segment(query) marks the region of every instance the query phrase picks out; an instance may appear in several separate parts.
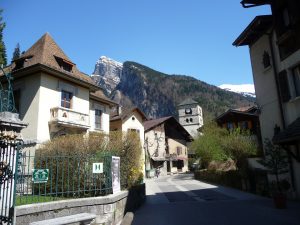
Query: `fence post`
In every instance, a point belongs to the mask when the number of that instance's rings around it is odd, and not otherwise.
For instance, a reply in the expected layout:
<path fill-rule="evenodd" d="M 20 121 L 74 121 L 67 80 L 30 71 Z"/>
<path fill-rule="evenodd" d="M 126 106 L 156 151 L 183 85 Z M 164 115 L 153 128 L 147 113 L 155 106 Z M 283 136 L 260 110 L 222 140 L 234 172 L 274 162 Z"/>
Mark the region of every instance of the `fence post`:
<path fill-rule="evenodd" d="M 7 225 L 11 225 L 15 224 L 15 207 L 16 181 L 18 170 L 19 151 L 22 142 L 19 138 L 21 129 L 27 126 L 27 125 L 20 121 L 18 113 L 6 112 L 0 112 L 0 203 L 1 207 L 0 216 L 0 224 Z"/>

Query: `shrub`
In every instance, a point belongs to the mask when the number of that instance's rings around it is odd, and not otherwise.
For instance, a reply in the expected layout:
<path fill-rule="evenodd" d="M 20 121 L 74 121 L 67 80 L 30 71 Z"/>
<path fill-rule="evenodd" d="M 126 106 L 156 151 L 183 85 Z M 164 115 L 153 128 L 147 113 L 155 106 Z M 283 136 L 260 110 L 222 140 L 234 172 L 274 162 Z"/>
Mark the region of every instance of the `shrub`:
<path fill-rule="evenodd" d="M 230 171 L 226 171 L 208 170 L 201 170 L 195 172 L 195 179 L 211 183 L 221 185 L 227 186 L 235 188 L 242 190 L 242 180 L 243 178 L 239 172 L 239 171 L 234 170 Z"/>
<path fill-rule="evenodd" d="M 218 127 L 215 123 L 211 122 L 204 126 L 202 131 L 204 135 L 199 135 L 194 141 L 191 146 L 191 149 L 195 151 L 196 155 L 201 158 L 201 166 L 205 167 L 206 168 L 210 162 L 214 160 L 217 161 L 222 161 L 227 159 L 227 157 L 225 153 L 222 148 L 222 138 L 226 135 L 226 131 Z"/>
<path fill-rule="evenodd" d="M 85 136 L 81 135 L 68 135 L 56 138 L 41 145 L 39 149 L 36 152 L 36 157 L 35 161 L 39 163 L 38 167 L 42 168 L 46 168 L 47 158 L 54 157 L 51 163 L 56 168 L 52 168 L 52 176 L 55 177 L 58 173 L 66 179 L 70 175 L 62 175 L 64 170 L 68 170 L 73 176 L 71 181 L 73 186 L 89 188 L 89 186 L 102 185 L 104 188 L 108 186 L 107 181 L 108 174 L 106 175 L 99 176 L 97 181 L 89 175 L 86 171 L 91 171 L 91 166 L 93 162 L 97 162 L 104 157 L 109 157 L 112 155 L 119 156 L 121 160 L 120 163 L 121 186 L 130 186 L 141 183 L 141 170 L 142 166 L 141 157 L 141 146 L 138 135 L 132 132 L 128 133 L 116 132 L 110 132 L 110 135 L 99 133 L 91 133 Z M 63 190 L 69 181 L 63 180 L 55 180 L 56 184 Z M 64 155 L 66 158 L 62 159 Z"/>
<path fill-rule="evenodd" d="M 214 122 L 210 122 L 204 126 L 201 132 L 203 132 L 203 135 L 199 135 L 194 141 L 190 147 L 196 152 L 197 157 L 201 157 L 201 163 L 206 169 L 211 161 L 225 161 L 229 159 L 234 160 L 238 168 L 241 169 L 246 165 L 246 161 L 247 157 L 251 156 L 256 155 L 257 151 L 257 146 L 255 142 L 251 137 L 249 132 L 243 131 L 239 129 L 228 131 L 227 129 L 221 128 Z"/>

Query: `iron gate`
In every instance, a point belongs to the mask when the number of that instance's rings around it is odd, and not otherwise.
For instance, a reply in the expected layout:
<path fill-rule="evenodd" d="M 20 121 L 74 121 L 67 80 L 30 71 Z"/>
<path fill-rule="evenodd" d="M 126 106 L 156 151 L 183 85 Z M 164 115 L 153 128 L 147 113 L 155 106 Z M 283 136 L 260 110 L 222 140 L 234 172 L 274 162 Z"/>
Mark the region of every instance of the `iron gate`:
<path fill-rule="evenodd" d="M 15 189 L 18 169 L 17 169 L 19 157 L 19 151 L 22 145 L 22 141 L 18 140 L 12 140 L 4 139 L 1 136 L 0 143 L 0 208 L 0 225 L 12 225 L 14 220 L 15 196 Z"/>

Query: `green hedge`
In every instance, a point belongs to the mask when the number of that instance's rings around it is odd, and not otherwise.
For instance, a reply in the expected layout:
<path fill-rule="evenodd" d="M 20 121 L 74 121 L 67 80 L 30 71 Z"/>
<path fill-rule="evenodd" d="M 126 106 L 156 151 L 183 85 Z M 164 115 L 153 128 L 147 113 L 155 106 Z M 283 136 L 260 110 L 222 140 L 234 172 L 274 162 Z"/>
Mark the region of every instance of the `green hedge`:
<path fill-rule="evenodd" d="M 225 171 L 205 170 L 201 170 L 199 171 L 195 171 L 194 175 L 195 177 L 195 179 L 200 180 L 206 182 L 212 183 L 218 185 L 226 186 L 239 189 L 242 190 L 242 182 L 243 178 L 239 171 Z"/>

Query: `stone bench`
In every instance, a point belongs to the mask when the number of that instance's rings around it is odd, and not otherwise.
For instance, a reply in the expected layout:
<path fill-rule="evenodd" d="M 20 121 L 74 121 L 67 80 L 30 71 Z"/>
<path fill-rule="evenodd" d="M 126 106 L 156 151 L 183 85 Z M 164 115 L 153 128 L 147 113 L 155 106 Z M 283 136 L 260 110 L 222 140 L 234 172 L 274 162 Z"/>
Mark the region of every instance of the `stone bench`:
<path fill-rule="evenodd" d="M 61 225 L 75 223 L 80 222 L 80 225 L 89 225 L 96 217 L 96 215 L 88 213 L 79 213 L 81 214 L 77 214 L 69 216 L 59 217 L 57 218 L 44 220 L 30 223 L 30 225 Z"/>

